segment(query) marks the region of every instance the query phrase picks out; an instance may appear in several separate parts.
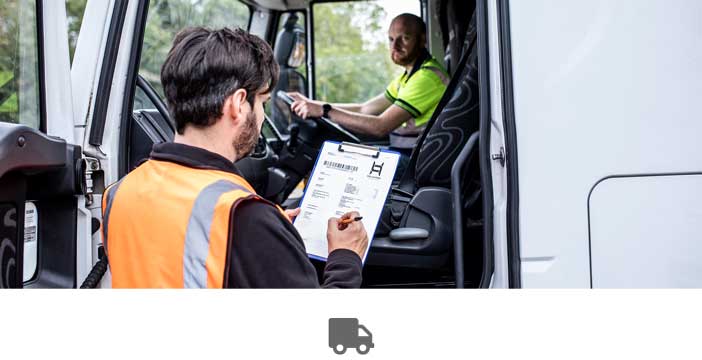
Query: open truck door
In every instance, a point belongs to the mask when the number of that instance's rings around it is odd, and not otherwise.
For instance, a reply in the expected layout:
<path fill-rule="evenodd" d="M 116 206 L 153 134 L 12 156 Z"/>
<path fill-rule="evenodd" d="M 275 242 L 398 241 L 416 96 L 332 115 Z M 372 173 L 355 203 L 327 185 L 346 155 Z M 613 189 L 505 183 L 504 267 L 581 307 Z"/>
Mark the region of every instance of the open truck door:
<path fill-rule="evenodd" d="M 90 185 L 85 178 L 85 165 L 74 135 L 66 15 L 64 2 L 33 0 L 9 0 L 0 8 L 3 25 L 0 29 L 0 36 L 4 41 L 0 45 L 0 77 L 3 81 L 0 97 L 0 288 L 45 287 L 75 287 L 80 278 L 80 273 L 85 273 L 90 269 L 80 265 L 77 256 L 79 251 L 90 252 L 90 245 L 77 242 L 78 234 L 90 231 L 90 217 L 80 215 L 84 208 L 85 194 Z"/>
<path fill-rule="evenodd" d="M 74 288 L 83 284 L 102 254 L 100 250 L 101 196 L 105 184 L 119 178 L 120 170 L 126 168 L 126 157 L 120 156 L 127 148 L 119 145 L 121 137 L 127 135 L 118 131 L 105 131 L 105 124 L 114 123 L 120 126 L 123 112 L 122 100 L 133 98 L 134 85 L 128 93 L 113 90 L 125 83 L 136 82 L 136 76 L 128 79 L 120 75 L 136 67 L 140 48 L 147 1 L 87 0 L 72 65 L 69 56 L 66 5 L 63 1 L 12 0 L 2 7 L 2 19 L 8 26 L 0 28 L 0 36 L 10 41 L 0 44 L 0 95 L 0 211 L 1 287 L 49 287 Z"/>

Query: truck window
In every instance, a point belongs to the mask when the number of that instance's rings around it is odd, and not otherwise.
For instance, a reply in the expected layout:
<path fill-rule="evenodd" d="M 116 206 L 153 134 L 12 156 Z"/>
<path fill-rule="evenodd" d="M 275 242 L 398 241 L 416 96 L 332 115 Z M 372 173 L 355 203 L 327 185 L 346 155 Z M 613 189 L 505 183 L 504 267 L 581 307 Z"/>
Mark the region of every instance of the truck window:
<path fill-rule="evenodd" d="M 141 88 L 141 87 L 137 86 L 135 90 L 134 101 L 134 109 L 149 109 L 147 110 L 157 109 L 156 106 Z"/>
<path fill-rule="evenodd" d="M 199 1 L 185 0 L 151 0 L 149 6 L 140 62 L 139 74 L 146 79 L 160 96 L 164 99 L 160 76 L 160 71 L 175 36 L 179 31 L 186 27 L 201 26 L 212 28 L 228 27 L 233 28 L 238 27 L 246 29 L 249 23 L 250 13 L 249 7 L 238 0 L 203 0 Z M 138 109 L 135 103 L 134 110 Z"/>
<path fill-rule="evenodd" d="M 339 102 L 360 103 L 382 93 L 390 81 L 403 70 L 391 61 L 388 49 L 387 32 L 391 19 L 402 13 L 412 13 L 420 16 L 420 1 L 396 1 L 384 0 L 380 1 L 346 2 L 337 2 L 314 4 L 313 15 L 315 70 L 315 98 L 330 102 Z"/>
<path fill-rule="evenodd" d="M 0 8 L 0 121 L 9 123 L 22 124 L 38 129 L 40 125 L 39 108 L 39 88 L 38 41 L 36 29 L 36 6 L 34 1 L 24 0 L 6 0 Z"/>

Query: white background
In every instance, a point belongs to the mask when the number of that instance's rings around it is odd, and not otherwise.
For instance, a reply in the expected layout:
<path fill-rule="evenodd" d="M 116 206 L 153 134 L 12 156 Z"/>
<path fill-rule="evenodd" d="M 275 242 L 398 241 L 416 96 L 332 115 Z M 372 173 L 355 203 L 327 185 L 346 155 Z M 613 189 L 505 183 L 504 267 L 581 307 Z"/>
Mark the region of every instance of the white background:
<path fill-rule="evenodd" d="M 3 359 L 23 358 L 158 359 L 182 358 L 193 359 L 468 359 L 532 358 L 549 359 L 614 358 L 699 358 L 699 338 L 701 291 L 574 291 L 368 290 L 355 291 L 343 290 L 162 291 L 110 290 L 0 291 L 0 305 L 4 309 L 0 335 Z M 372 333 L 376 347 L 366 355 L 359 355 L 352 350 L 343 355 L 335 355 L 327 345 L 328 317 L 357 317 Z"/>

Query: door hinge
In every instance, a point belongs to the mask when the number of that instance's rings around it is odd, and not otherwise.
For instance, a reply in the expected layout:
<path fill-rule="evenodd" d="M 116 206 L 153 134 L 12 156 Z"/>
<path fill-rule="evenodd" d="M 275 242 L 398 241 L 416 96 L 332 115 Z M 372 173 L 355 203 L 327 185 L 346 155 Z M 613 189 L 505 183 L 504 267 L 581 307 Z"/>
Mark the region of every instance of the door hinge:
<path fill-rule="evenodd" d="M 491 159 L 493 160 L 497 160 L 499 161 L 501 166 L 504 167 L 506 159 L 506 155 L 504 149 L 504 147 L 500 147 L 499 154 L 491 154 Z"/>
<path fill-rule="evenodd" d="M 83 172 L 82 185 L 82 191 L 86 198 L 86 206 L 89 206 L 93 204 L 93 194 L 95 190 L 95 183 L 97 179 L 95 177 L 95 173 L 102 170 L 98 159 L 89 157 L 84 157 L 82 160 L 83 164 L 82 165 Z"/>

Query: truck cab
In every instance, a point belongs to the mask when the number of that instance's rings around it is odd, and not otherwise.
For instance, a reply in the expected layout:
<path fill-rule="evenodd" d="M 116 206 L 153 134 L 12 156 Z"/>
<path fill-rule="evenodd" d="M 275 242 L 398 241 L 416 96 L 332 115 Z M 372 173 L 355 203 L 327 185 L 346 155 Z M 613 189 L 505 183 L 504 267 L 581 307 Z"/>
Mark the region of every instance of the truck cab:
<path fill-rule="evenodd" d="M 241 27 L 271 43 L 282 72 L 255 152 L 236 164 L 260 195 L 284 207 L 295 207 L 320 147 L 326 139 L 385 147 L 387 139 L 359 135 L 326 119 L 300 119 L 290 112 L 285 92 L 295 91 L 329 102 L 360 102 L 382 92 L 390 79 L 402 70 L 389 61 L 385 35 L 390 18 L 405 11 L 422 17 L 427 25 L 428 50 L 447 67 L 451 78 L 446 93 L 413 153 L 410 169 L 392 188 L 379 232 L 375 233 L 364 271 L 364 287 L 581 287 L 699 287 L 702 249 L 696 240 L 701 229 L 696 203 L 702 199 L 696 104 L 701 101 L 702 48 L 697 41 L 699 4 L 688 2 L 655 4 L 567 1 L 554 5 L 546 1 L 475 0 L 368 1 L 252 0 L 109 0 L 10 0 L 0 7 L 4 24 L 0 33 L 0 79 L 0 287 L 80 287 L 103 258 L 100 203 L 105 187 L 126 175 L 149 155 L 152 144 L 172 140 L 175 133 L 160 86 L 160 69 L 175 34 L 186 26 Z M 109 272 L 92 285 L 110 287 Z"/>

